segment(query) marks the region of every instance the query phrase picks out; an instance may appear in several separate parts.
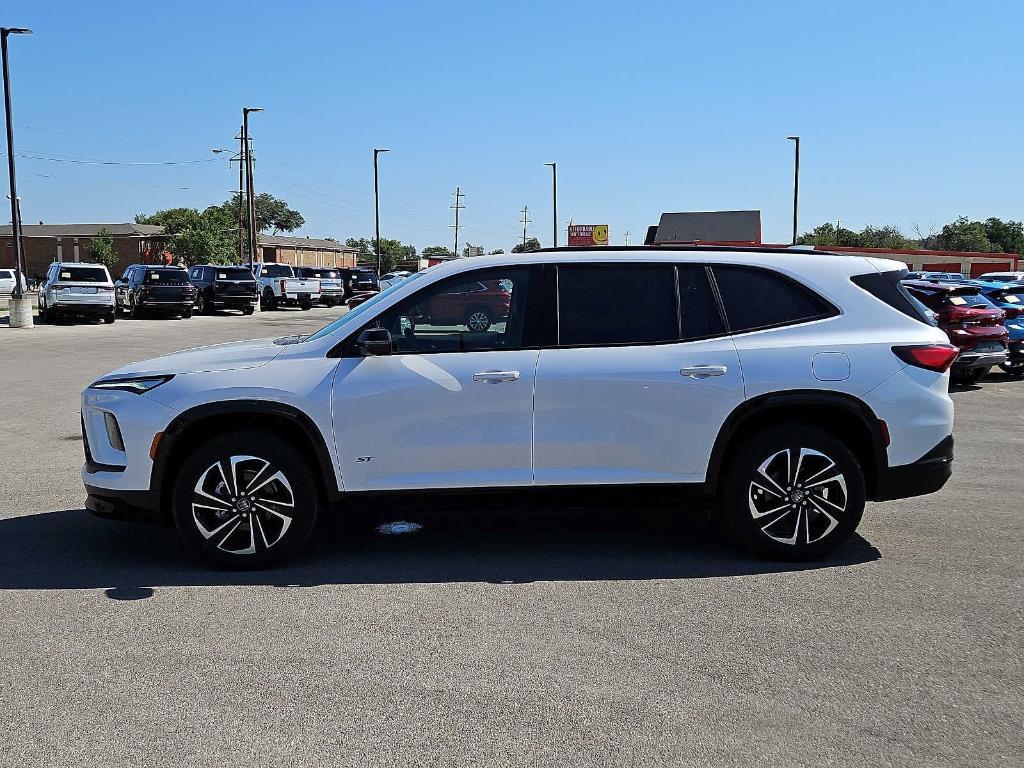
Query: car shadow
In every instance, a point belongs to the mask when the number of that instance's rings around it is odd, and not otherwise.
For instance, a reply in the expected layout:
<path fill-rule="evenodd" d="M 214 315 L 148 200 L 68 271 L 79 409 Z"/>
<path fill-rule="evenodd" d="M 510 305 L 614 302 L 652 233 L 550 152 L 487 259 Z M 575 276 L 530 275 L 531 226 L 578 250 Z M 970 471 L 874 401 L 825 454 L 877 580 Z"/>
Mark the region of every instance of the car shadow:
<path fill-rule="evenodd" d="M 380 532 L 404 526 L 321 525 L 304 552 L 290 564 L 264 571 L 235 572 L 210 569 L 184 548 L 173 529 L 97 519 L 81 508 L 0 519 L 0 589 L 65 589 L 104 588 L 111 599 L 143 599 L 153 594 L 154 587 L 254 585 L 297 587 L 318 585 L 465 582 L 503 583 L 711 578 L 832 568 L 874 562 L 882 555 L 858 534 L 828 558 L 808 563 L 788 563 L 758 559 L 733 548 L 718 528 L 700 517 L 656 510 L 572 511 L 564 513 L 510 512 L 482 515 L 432 513 L 424 516 L 391 516 L 392 520 L 412 521 L 411 532 L 393 536 Z"/>

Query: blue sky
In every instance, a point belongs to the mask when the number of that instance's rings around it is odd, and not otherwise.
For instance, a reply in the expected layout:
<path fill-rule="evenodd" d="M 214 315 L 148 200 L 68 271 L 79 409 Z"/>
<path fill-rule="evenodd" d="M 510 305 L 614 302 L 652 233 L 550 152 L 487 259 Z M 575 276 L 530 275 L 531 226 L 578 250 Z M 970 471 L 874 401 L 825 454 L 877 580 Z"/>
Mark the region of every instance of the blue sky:
<path fill-rule="evenodd" d="M 220 202 L 237 183 L 237 174 L 209 148 L 232 145 L 243 104 L 267 108 L 252 118 L 257 188 L 285 198 L 305 215 L 310 236 L 373 236 L 372 146 L 392 148 L 381 160 L 382 234 L 422 246 L 451 242 L 451 194 L 458 184 L 465 194 L 462 242 L 509 249 L 521 235 L 520 209 L 529 204 L 535 234 L 550 244 L 550 160 L 559 162 L 559 222 L 609 223 L 612 242 L 637 241 L 663 210 L 761 209 L 766 242 L 789 238 L 793 133 L 802 135 L 801 230 L 837 217 L 853 229 L 868 224 L 939 225 L 957 216 L 1022 218 L 1022 68 L 1019 47 L 1024 5 L 1018 2 L 577 2 L 512 3 L 250 2 L 81 2 L 5 0 L 0 25 L 33 27 L 35 35 L 11 39 L 17 153 L 123 162 L 202 161 L 168 166 L 108 166 L 19 158 L 19 187 L 25 222 L 119 222 L 159 208 Z M 244 77 L 239 73 L 247 49 L 252 58 Z"/>

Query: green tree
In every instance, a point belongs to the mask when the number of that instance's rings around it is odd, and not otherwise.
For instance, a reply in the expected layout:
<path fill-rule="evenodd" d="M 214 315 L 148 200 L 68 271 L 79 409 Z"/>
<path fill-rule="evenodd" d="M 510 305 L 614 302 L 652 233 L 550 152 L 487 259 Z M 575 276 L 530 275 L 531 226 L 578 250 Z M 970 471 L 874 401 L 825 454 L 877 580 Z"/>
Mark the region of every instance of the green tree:
<path fill-rule="evenodd" d="M 861 246 L 861 237 L 859 233 L 831 223 L 824 223 L 805 233 L 798 238 L 798 244 L 820 246 L 824 247 L 837 246 L 857 247 Z"/>
<path fill-rule="evenodd" d="M 907 249 L 914 248 L 916 244 L 902 233 L 896 226 L 890 225 L 879 227 L 868 225 L 860 232 L 859 237 L 862 247 L 897 249 Z"/>
<path fill-rule="evenodd" d="M 423 249 L 422 254 L 423 257 L 449 257 L 453 255 L 451 250 L 444 246 L 437 245 L 439 246 L 430 246 Z"/>
<path fill-rule="evenodd" d="M 256 230 L 261 233 L 268 232 L 275 234 L 282 232 L 291 232 L 302 227 L 305 222 L 304 216 L 296 210 L 291 209 L 286 202 L 268 193 L 260 193 L 255 196 L 255 212 Z M 221 214 L 226 220 L 231 221 L 237 226 L 238 218 L 239 196 L 236 192 L 231 198 L 220 204 Z M 248 218 L 247 211 L 242 210 L 243 230 L 248 226 Z"/>
<path fill-rule="evenodd" d="M 113 239 L 108 229 L 102 226 L 94 237 L 90 239 L 87 249 L 87 259 L 92 262 L 104 265 L 112 274 L 117 268 L 119 257 L 113 248 Z"/>
<path fill-rule="evenodd" d="M 496 255 L 503 254 L 505 253 L 504 249 L 499 248 L 493 250 L 489 252 L 489 255 Z"/>
<path fill-rule="evenodd" d="M 1024 224 L 1017 221 L 1004 221 L 995 217 L 990 217 L 984 221 L 984 227 L 987 239 L 999 252 L 1024 254 Z"/>
<path fill-rule="evenodd" d="M 939 249 L 978 252 L 993 252 L 999 250 L 989 239 L 985 224 L 979 221 L 972 221 L 964 215 L 943 227 L 937 238 Z"/>
<path fill-rule="evenodd" d="M 520 243 L 512 248 L 512 253 L 518 253 L 531 252 L 540 250 L 541 246 L 539 240 L 535 237 L 531 237 L 524 243 Z"/>
<path fill-rule="evenodd" d="M 394 270 L 400 262 L 414 260 L 417 256 L 417 249 L 412 244 L 404 244 L 396 239 L 381 238 L 381 264 L 382 274 Z M 358 249 L 357 262 L 376 267 L 376 258 L 373 238 L 349 238 L 345 241 L 347 246 Z"/>
<path fill-rule="evenodd" d="M 238 239 L 229 237 L 218 225 L 216 220 L 201 215 L 194 223 L 174 234 L 170 239 L 168 248 L 179 260 L 188 266 L 204 263 L 220 264 L 237 262 L 238 258 L 236 243 Z"/>

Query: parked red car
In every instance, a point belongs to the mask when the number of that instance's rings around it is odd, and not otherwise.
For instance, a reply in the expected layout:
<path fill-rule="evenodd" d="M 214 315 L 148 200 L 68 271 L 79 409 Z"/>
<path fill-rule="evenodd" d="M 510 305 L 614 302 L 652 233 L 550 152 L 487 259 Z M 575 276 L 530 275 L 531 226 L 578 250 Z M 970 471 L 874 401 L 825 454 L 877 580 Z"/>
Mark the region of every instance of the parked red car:
<path fill-rule="evenodd" d="M 1006 361 L 1008 352 L 1008 332 L 1004 325 L 1006 314 L 981 295 L 979 286 L 911 280 L 901 283 L 909 292 L 937 315 L 938 326 L 945 331 L 951 342 L 961 350 L 951 369 L 951 378 L 958 383 L 974 383 L 983 378 L 993 365 L 1001 365 Z"/>
<path fill-rule="evenodd" d="M 510 305 L 511 294 L 500 281 L 471 281 L 454 286 L 444 293 L 435 295 L 429 302 L 418 306 L 419 316 L 415 318 L 417 323 L 427 323 L 439 325 L 465 325 L 469 330 L 478 332 L 487 331 L 491 325 L 507 317 Z"/>

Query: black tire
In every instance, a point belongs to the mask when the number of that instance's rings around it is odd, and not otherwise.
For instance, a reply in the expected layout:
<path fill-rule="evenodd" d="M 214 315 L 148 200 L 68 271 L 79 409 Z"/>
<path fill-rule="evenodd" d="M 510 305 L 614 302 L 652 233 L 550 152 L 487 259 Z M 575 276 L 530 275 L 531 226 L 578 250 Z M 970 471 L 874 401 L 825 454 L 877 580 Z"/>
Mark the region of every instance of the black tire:
<path fill-rule="evenodd" d="M 1016 376 L 1024 376 L 1024 361 L 1016 361 L 1014 362 L 1010 362 L 1004 363 L 999 366 L 1002 370 L 1008 374 Z"/>
<path fill-rule="evenodd" d="M 471 331 L 480 332 L 486 332 L 490 327 L 493 321 L 490 311 L 486 307 L 480 306 L 469 308 L 466 313 L 464 319 L 464 323 Z"/>
<path fill-rule="evenodd" d="M 308 300 L 300 300 L 298 303 L 299 308 L 303 311 L 307 311 L 312 309 L 312 302 Z"/>
<path fill-rule="evenodd" d="M 755 553 L 775 559 L 801 561 L 816 559 L 831 552 L 848 540 L 860 523 L 865 505 L 865 480 L 859 461 L 841 440 L 818 428 L 796 423 L 787 423 L 744 437 L 725 467 L 720 496 L 721 510 L 730 528 L 741 545 Z"/>
<path fill-rule="evenodd" d="M 205 315 L 209 313 L 209 310 L 203 293 L 201 291 L 197 296 L 195 306 L 195 313 L 201 315 Z"/>
<path fill-rule="evenodd" d="M 990 366 L 973 368 L 962 371 L 957 371 L 951 372 L 951 383 L 959 385 L 969 385 L 977 383 L 987 375 L 990 370 Z"/>
<path fill-rule="evenodd" d="M 276 310 L 278 307 L 277 297 L 269 287 L 264 289 L 261 295 L 261 309 L 268 310 Z"/>
<path fill-rule="evenodd" d="M 133 300 L 132 300 L 129 307 L 129 314 L 130 318 L 135 319 L 141 318 L 142 312 L 142 308 Z"/>
<path fill-rule="evenodd" d="M 242 310 L 243 315 L 249 316 L 250 315 L 254 314 L 254 308 L 250 306 L 251 307 L 247 307 Z"/>
<path fill-rule="evenodd" d="M 105 315 L 103 319 L 105 324 L 113 324 L 116 319 L 116 312 L 112 312 L 107 315 Z"/>
<path fill-rule="evenodd" d="M 180 535 L 205 561 L 220 567 L 239 570 L 264 568 L 284 561 L 293 556 L 303 547 L 315 525 L 320 505 L 316 481 L 307 468 L 309 462 L 292 443 L 270 433 L 252 430 L 232 432 L 214 437 L 192 449 L 173 480 L 172 515 Z M 253 488 L 255 493 L 232 493 L 236 476 Z M 286 480 L 261 481 L 277 476 L 278 471 Z"/>
<path fill-rule="evenodd" d="M 41 303 L 38 306 L 38 322 L 45 323 L 51 322 L 51 317 L 48 311 L 44 307 Z"/>

